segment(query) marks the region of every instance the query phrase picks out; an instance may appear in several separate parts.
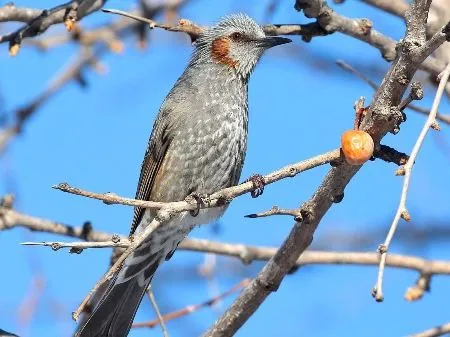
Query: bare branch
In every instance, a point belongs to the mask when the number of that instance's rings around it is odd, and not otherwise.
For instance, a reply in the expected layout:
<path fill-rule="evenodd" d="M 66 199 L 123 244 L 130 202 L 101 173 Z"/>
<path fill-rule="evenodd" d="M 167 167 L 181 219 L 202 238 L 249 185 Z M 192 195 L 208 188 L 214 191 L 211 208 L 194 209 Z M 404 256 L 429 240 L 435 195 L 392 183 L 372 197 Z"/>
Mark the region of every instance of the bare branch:
<path fill-rule="evenodd" d="M 225 336 L 233 335 L 248 319 L 254 313 L 269 294 L 277 289 L 285 276 L 292 268 L 298 258 L 312 242 L 313 235 L 320 221 L 333 203 L 334 197 L 342 195 L 346 186 L 354 175 L 358 172 L 360 166 L 351 166 L 346 163 L 331 169 L 311 199 L 302 205 L 301 210 L 303 218 L 302 223 L 295 223 L 288 237 L 276 253 L 227 310 L 204 335 L 209 336 L 221 335 Z M 413 61 L 409 51 L 403 48 L 395 60 L 374 97 L 373 102 L 361 125 L 361 129 L 369 133 L 377 144 L 387 132 L 393 130 L 398 124 L 402 117 L 398 110 L 391 110 L 392 106 L 397 107 L 408 85 L 420 65 Z M 342 23 L 324 1 L 316 0 L 296 0 L 296 8 L 304 10 L 306 16 L 316 18 L 326 30 L 341 27 L 340 31 L 345 31 L 350 22 L 354 28 L 359 26 L 354 21 Z M 408 25 L 415 25 L 419 22 L 425 25 L 421 17 L 423 13 L 417 14 L 412 12 Z M 373 38 L 373 30 L 363 30 L 357 34 L 366 34 Z M 408 29 L 406 39 L 411 39 L 416 29 Z M 333 23 L 339 23 L 335 26 L 328 26 Z"/>
<path fill-rule="evenodd" d="M 450 323 L 447 323 L 440 326 L 435 327 L 431 329 L 412 335 L 409 336 L 411 337 L 435 337 L 442 336 L 446 334 L 450 333 Z"/>
<path fill-rule="evenodd" d="M 65 22 L 68 20 L 73 22 L 77 21 L 102 7 L 107 0 L 74 0 L 47 10 L 37 10 L 25 8 L 17 8 L 12 4 L 8 4 L 0 8 L 0 22 L 11 21 L 22 21 L 27 23 L 23 27 L 12 33 L 6 35 L 0 36 L 0 43 L 6 42 L 10 42 L 10 53 L 14 55 L 16 54 L 21 43 L 24 38 L 33 37 L 43 33 L 51 26 L 57 24 Z"/>
<path fill-rule="evenodd" d="M 157 316 L 158 322 L 161 327 L 162 332 L 164 337 L 169 337 L 169 335 L 165 322 L 164 318 L 162 316 L 157 303 L 155 297 L 151 288 L 151 286 L 149 286 L 149 287 L 146 292 L 147 292 L 149 299 L 155 312 Z"/>
<path fill-rule="evenodd" d="M 235 293 L 243 288 L 248 285 L 250 279 L 243 279 L 243 280 L 225 292 L 202 303 L 188 306 L 180 310 L 170 313 L 166 314 L 161 317 L 163 321 L 167 321 L 181 317 L 189 314 L 195 312 L 204 307 L 208 307 L 212 306 L 220 301 L 224 298 L 231 295 L 231 294 Z M 152 321 L 147 322 L 143 322 L 133 323 L 132 328 L 152 328 L 156 326 L 161 322 L 159 318 Z"/>
<path fill-rule="evenodd" d="M 392 14 L 403 18 L 408 8 L 408 4 L 406 1 L 402 0 L 364 0 L 362 1 L 368 4 L 381 9 Z"/>
<path fill-rule="evenodd" d="M 245 215 L 245 217 L 252 218 L 257 218 L 270 216 L 275 215 L 286 215 L 293 216 L 295 221 L 301 221 L 301 215 L 298 209 L 282 209 L 277 206 L 273 206 L 270 210 L 264 212 L 256 213 Z"/>
<path fill-rule="evenodd" d="M 427 133 L 432 124 L 434 123 L 438 108 L 447 82 L 450 75 L 450 63 L 446 68 L 441 78 L 440 82 L 432 108 L 423 128 L 414 146 L 409 159 L 407 163 L 405 164 L 403 169 L 405 177 L 401 194 L 400 202 L 385 241 L 379 248 L 380 257 L 380 261 L 378 277 L 376 285 L 374 289 L 374 296 L 377 301 L 383 301 L 383 291 L 382 286 L 383 282 L 384 268 L 386 261 L 386 256 L 391 242 L 398 226 L 400 218 L 403 218 L 408 221 L 410 217 L 406 207 L 406 202 L 410 179 L 413 165 Z"/>
<path fill-rule="evenodd" d="M 347 63 L 342 60 L 339 60 L 335 63 L 343 69 L 355 75 L 369 85 L 372 89 L 376 90 L 378 89 L 378 85 L 362 73 Z M 429 109 L 424 108 L 411 104 L 407 104 L 407 108 L 420 113 L 424 115 L 429 115 Z M 436 119 L 450 125 L 450 115 L 447 114 L 445 115 L 438 113 Z"/>
<path fill-rule="evenodd" d="M 430 289 L 431 275 L 423 271 L 416 282 L 412 287 L 409 287 L 405 293 L 405 299 L 410 302 L 419 300 L 423 297 L 424 293 L 430 291 Z"/>
<path fill-rule="evenodd" d="M 170 212 L 180 212 L 194 210 L 199 206 L 195 200 L 187 201 L 169 202 L 169 203 L 139 200 L 128 198 L 123 198 L 111 193 L 104 193 L 104 194 L 86 191 L 78 188 L 72 187 L 66 183 L 63 183 L 52 187 L 61 191 L 103 201 L 108 204 L 120 204 L 145 208 L 170 210 Z M 322 165 L 329 163 L 340 158 L 340 151 L 337 149 L 300 162 L 286 166 L 263 177 L 266 186 L 285 178 L 293 177 L 302 172 L 313 168 Z M 207 196 L 200 208 L 207 208 L 219 206 L 229 202 L 236 197 L 252 191 L 256 188 L 252 182 L 246 182 L 239 185 L 227 188 Z"/>

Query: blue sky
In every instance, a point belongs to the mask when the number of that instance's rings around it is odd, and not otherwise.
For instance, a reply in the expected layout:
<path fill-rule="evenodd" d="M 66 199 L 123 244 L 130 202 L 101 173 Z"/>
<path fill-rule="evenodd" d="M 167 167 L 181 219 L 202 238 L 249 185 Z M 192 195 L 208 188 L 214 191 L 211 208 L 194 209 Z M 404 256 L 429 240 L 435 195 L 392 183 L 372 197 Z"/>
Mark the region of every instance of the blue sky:
<path fill-rule="evenodd" d="M 133 209 L 125 206 L 108 206 L 99 202 L 53 190 L 52 185 L 65 181 L 75 186 L 99 192 L 111 191 L 125 196 L 133 196 L 146 143 L 156 113 L 163 99 L 186 65 L 192 48 L 185 35 L 154 30 L 151 34 L 150 47 L 144 51 L 136 50 L 134 37 L 125 40 L 126 49 L 122 55 L 108 54 L 102 60 L 110 70 L 105 76 L 86 70 L 89 87 L 82 89 L 75 83 L 69 84 L 36 113 L 1 158 L 0 192 L 17 195 L 16 208 L 26 213 L 75 225 L 91 220 L 95 229 L 127 234 Z M 334 63 L 338 58 L 360 67 L 378 82 L 389 66 L 374 48 L 342 35 L 335 34 L 315 39 L 307 45 L 295 36 L 294 43 L 271 50 L 262 60 L 254 73 L 249 86 L 250 119 L 248 152 L 241 181 L 256 172 L 262 174 L 338 147 L 341 133 L 353 126 L 353 102 L 363 95 L 369 103 L 373 92 L 366 84 L 339 69 Z M 337 266 L 308 266 L 287 277 L 276 294 L 272 294 L 236 336 L 380 336 L 403 336 L 446 322 L 449 318 L 443 307 L 448 304 L 449 278 L 442 276 L 433 277 L 432 292 L 416 303 L 407 303 L 403 298 L 404 291 L 416 281 L 415 272 L 388 269 L 385 276 L 385 301 L 379 305 L 369 296 L 378 271 L 373 267 Z M 110 250 L 88 250 L 79 255 L 37 247 L 21 247 L 19 242 L 62 239 L 55 236 L 16 229 L 0 233 L 1 259 L 5 277 L 0 277 L 0 327 L 24 336 L 69 336 L 74 327 L 70 314 L 106 269 Z M 326 241 L 333 248 L 340 246 L 339 236 L 333 241 L 333 233 L 344 233 L 363 238 L 374 231 L 386 232 L 399 201 L 402 179 L 394 176 L 395 166 L 377 160 L 364 166 L 347 188 L 343 202 L 334 206 L 324 218 L 314 238 L 316 244 Z M 272 206 L 296 207 L 312 195 L 329 167 L 321 167 L 267 187 L 263 196 L 253 200 L 248 194 L 236 199 L 220 222 L 220 226 L 205 226 L 194 231 L 190 236 L 237 243 L 278 246 L 291 228 L 292 220 L 286 217 L 247 219 L 243 215 L 268 209 Z M 230 288 L 244 278 L 256 275 L 263 263 L 241 266 L 240 261 L 219 257 L 212 281 L 197 274 L 205 255 L 178 251 L 158 272 L 153 284 L 155 294 L 163 314 L 201 301 Z M 448 204 L 449 179 L 445 179 L 450 163 L 450 155 L 439 142 L 448 142 L 448 127 L 443 125 L 441 133 L 430 132 L 416 161 L 408 199 L 408 207 L 413 218 L 412 224 L 401 223 L 402 228 L 447 223 L 450 215 Z M 41 91 L 58 70 L 76 56 L 77 46 L 69 45 L 43 53 L 24 47 L 15 59 L 8 56 L 7 45 L 0 48 L 0 88 L 7 112 L 20 107 Z M 181 16 L 207 25 L 226 14 L 243 10 L 262 24 L 267 1 L 220 1 L 196 0 L 181 10 Z M 170 336 L 197 336 L 204 332 L 233 300 L 233 295 L 214 308 L 209 308 L 168 323 Z M 403 22 L 357 2 L 348 2 L 335 8 L 346 16 L 371 18 L 376 29 L 397 39 L 403 35 Z M 397 136 L 388 135 L 382 142 L 409 153 L 424 122 L 423 116 L 408 111 L 408 119 Z M 32 278 L 37 273 L 44 277 L 46 286 L 30 324 L 25 328 L 18 318 L 18 307 L 28 292 Z M 402 243 L 402 238 L 396 237 L 390 251 L 437 259 L 450 259 L 444 240 L 426 245 Z M 293 9 L 293 1 L 282 2 L 270 21 L 274 23 L 306 23 L 307 19 Z M 154 319 L 154 313 L 145 299 L 135 321 Z M 92 26 L 115 18 L 96 12 L 84 24 Z M 436 89 L 427 85 L 421 106 L 430 107 Z M 130 336 L 161 336 L 157 328 L 152 330 L 133 330 Z M 107 7 L 127 10 L 130 2 L 110 0 Z M 381 237 L 370 246 L 351 246 L 352 250 L 376 250 Z M 450 112 L 449 99 L 443 98 L 441 112 Z M 34 1 L 22 0 L 17 5 L 35 7 Z M 42 1 L 38 6 L 51 7 L 54 2 Z M 63 27 L 54 27 L 48 34 L 61 32 Z M 3 33 L 14 26 L 2 26 Z"/>

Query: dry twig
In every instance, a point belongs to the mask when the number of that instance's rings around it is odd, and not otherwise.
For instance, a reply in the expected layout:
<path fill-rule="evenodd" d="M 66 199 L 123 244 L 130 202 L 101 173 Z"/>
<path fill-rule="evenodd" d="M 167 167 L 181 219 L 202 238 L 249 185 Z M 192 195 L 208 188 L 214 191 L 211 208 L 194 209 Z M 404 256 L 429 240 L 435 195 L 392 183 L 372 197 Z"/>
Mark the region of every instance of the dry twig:
<path fill-rule="evenodd" d="M 149 299 L 155 312 L 156 313 L 158 322 L 161 327 L 162 332 L 164 337 L 169 337 L 169 334 L 167 328 L 165 324 L 165 321 L 160 312 L 159 307 L 156 301 L 155 297 L 151 288 L 151 286 L 149 286 L 149 287 L 146 292 L 147 292 Z"/>
<path fill-rule="evenodd" d="M 447 323 L 440 326 L 435 327 L 430 329 L 416 334 L 410 335 L 410 337 L 438 337 L 450 333 L 450 323 Z"/>
<path fill-rule="evenodd" d="M 204 307 L 208 307 L 212 306 L 226 297 L 240 290 L 249 284 L 249 279 L 243 279 L 243 280 L 228 290 L 223 293 L 208 300 L 202 303 L 188 306 L 180 310 L 170 313 L 166 314 L 161 317 L 163 321 L 167 321 L 181 317 L 195 312 Z M 147 322 L 143 322 L 133 323 L 132 328 L 152 328 L 160 324 L 160 318 Z"/>
<path fill-rule="evenodd" d="M 450 75 L 450 63 L 446 68 L 442 75 L 438 89 L 430 113 L 420 134 L 414 146 L 408 161 L 403 167 L 402 172 L 405 176 L 399 204 L 395 215 L 384 243 L 379 246 L 380 260 L 377 282 L 374 288 L 374 296 L 377 301 L 383 301 L 383 289 L 382 289 L 384 270 L 387 252 L 399 223 L 400 217 L 407 221 L 410 221 L 410 216 L 406 206 L 406 202 L 410 179 L 413 165 L 427 133 L 430 128 L 435 121 L 438 108 L 447 82 Z"/>
<path fill-rule="evenodd" d="M 269 295 L 278 288 L 286 274 L 291 270 L 299 256 L 305 251 L 312 241 L 313 235 L 322 218 L 333 203 L 334 197 L 343 194 L 345 188 L 360 167 L 343 164 L 331 169 L 311 199 L 302 205 L 301 209 L 303 218 L 302 223 L 295 223 L 290 233 L 277 252 L 227 310 L 204 335 L 209 337 L 218 335 L 229 336 L 234 334 L 252 315 Z M 425 59 L 438 45 L 434 43 L 425 47 L 426 36 L 425 25 L 430 2 L 426 0 L 413 0 L 407 14 L 407 31 L 391 68 L 375 94 L 370 108 L 361 125 L 362 130 L 370 133 L 377 144 L 387 132 L 392 131 L 402 118 L 401 114 L 396 110 L 391 110 L 392 106 L 397 107 L 408 85 L 419 66 Z M 296 8 L 302 9 L 307 17 L 316 17 L 323 27 L 336 28 L 345 33 L 351 23 L 352 30 L 359 26 L 352 22 L 343 22 L 322 0 L 296 0 Z M 367 35 L 366 31 L 359 32 L 358 37 L 364 35 L 366 40 L 379 37 L 373 35 L 373 29 Z M 449 38 L 450 32 L 445 34 L 445 38 Z"/>

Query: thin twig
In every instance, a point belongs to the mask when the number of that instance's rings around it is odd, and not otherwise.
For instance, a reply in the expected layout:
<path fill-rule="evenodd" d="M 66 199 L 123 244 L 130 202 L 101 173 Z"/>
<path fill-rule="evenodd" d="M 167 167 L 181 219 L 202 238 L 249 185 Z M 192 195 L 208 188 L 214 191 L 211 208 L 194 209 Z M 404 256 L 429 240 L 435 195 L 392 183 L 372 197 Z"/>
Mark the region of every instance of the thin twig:
<path fill-rule="evenodd" d="M 88 242 L 24 242 L 20 245 L 31 246 L 44 246 L 51 247 L 54 251 L 58 250 L 62 248 L 77 248 L 82 250 L 89 248 L 97 248 L 116 247 L 125 248 L 129 247 L 129 240 L 125 239 L 125 240 L 116 241 L 112 241 Z"/>
<path fill-rule="evenodd" d="M 301 221 L 301 215 L 298 209 L 284 209 L 280 208 L 277 206 L 273 206 L 270 210 L 262 212 L 245 215 L 245 217 L 250 218 L 255 218 L 266 217 L 276 215 L 286 215 L 293 216 L 296 222 L 297 221 Z"/>
<path fill-rule="evenodd" d="M 409 336 L 411 337 L 438 337 L 450 333 L 450 323 L 447 323 L 440 326 L 437 326 L 428 330 L 415 334 Z"/>
<path fill-rule="evenodd" d="M 155 312 L 157 316 L 158 322 L 161 327 L 162 332 L 164 337 L 169 337 L 169 334 L 167 328 L 165 324 L 164 318 L 162 316 L 157 303 L 154 295 L 150 285 L 147 291 L 148 296 L 153 308 L 154 308 Z"/>
<path fill-rule="evenodd" d="M 157 212 L 157 215 L 148 226 L 145 230 L 134 237 L 133 241 L 117 260 L 104 275 L 95 285 L 87 295 L 78 307 L 72 314 L 73 319 L 77 320 L 80 315 L 84 310 L 90 299 L 94 293 L 98 290 L 101 285 L 113 277 L 114 274 L 120 270 L 124 261 L 148 236 L 162 224 L 170 220 L 176 213 L 170 213 L 166 211 L 161 210 Z"/>
<path fill-rule="evenodd" d="M 162 316 L 163 321 L 167 322 L 167 321 L 181 317 L 189 314 L 195 312 L 204 307 L 208 307 L 212 306 L 226 297 L 240 290 L 248 285 L 249 279 L 245 278 L 237 284 L 228 290 L 221 294 L 206 301 L 202 303 L 188 306 L 180 310 L 170 313 L 166 314 Z M 160 319 L 156 319 L 148 322 L 139 322 L 132 325 L 133 328 L 152 328 L 156 326 L 160 323 Z"/>
<path fill-rule="evenodd" d="M 378 85 L 364 74 L 349 64 L 342 60 L 336 60 L 336 64 L 343 69 L 353 74 L 369 85 L 372 89 L 376 90 L 378 89 Z M 407 108 L 414 111 L 424 115 L 428 116 L 430 112 L 428 109 L 412 104 L 407 104 Z M 446 114 L 442 114 L 438 113 L 436 116 L 436 119 L 445 123 L 446 124 L 450 125 L 450 115 Z"/>
<path fill-rule="evenodd" d="M 252 182 L 246 182 L 239 185 L 223 189 L 204 198 L 204 202 L 200 205 L 194 200 L 170 202 L 158 202 L 132 199 L 118 196 L 112 193 L 97 193 L 84 190 L 70 186 L 66 183 L 62 183 L 52 187 L 54 188 L 69 193 L 100 200 L 108 204 L 119 204 L 152 209 L 164 209 L 179 212 L 194 210 L 199 206 L 205 208 L 209 208 L 219 206 L 229 202 L 236 197 L 252 191 L 256 188 Z M 288 165 L 267 175 L 263 176 L 266 185 L 268 185 L 285 178 L 293 177 L 300 173 L 318 166 L 326 164 L 336 160 L 340 158 L 340 151 L 337 149 L 291 165 Z"/>
<path fill-rule="evenodd" d="M 440 82 L 430 113 L 420 134 L 414 146 L 409 159 L 404 166 L 403 171 L 405 175 L 399 205 L 385 241 L 379 248 L 380 258 L 379 269 L 377 281 L 373 292 L 374 298 L 378 301 L 383 301 L 383 291 L 382 287 L 383 283 L 384 269 L 386 261 L 387 252 L 399 223 L 400 218 L 410 221 L 410 217 L 406 207 L 406 202 L 412 168 L 426 135 L 429 129 L 435 121 L 438 108 L 450 74 L 450 62 L 445 69 L 441 78 Z"/>

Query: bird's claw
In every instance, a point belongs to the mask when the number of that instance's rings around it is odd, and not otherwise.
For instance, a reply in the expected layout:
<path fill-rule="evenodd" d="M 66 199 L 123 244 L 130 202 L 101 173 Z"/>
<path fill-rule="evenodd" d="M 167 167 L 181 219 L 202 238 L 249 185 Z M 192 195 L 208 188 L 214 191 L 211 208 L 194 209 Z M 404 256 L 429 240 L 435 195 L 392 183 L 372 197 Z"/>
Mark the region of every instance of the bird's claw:
<path fill-rule="evenodd" d="M 252 182 L 254 188 L 250 193 L 252 197 L 252 198 L 256 198 L 263 194 L 265 185 L 265 181 L 263 176 L 259 174 L 254 174 L 247 179 L 246 182 Z"/>
<path fill-rule="evenodd" d="M 188 199 L 192 198 L 196 203 L 196 209 L 192 210 L 189 211 L 191 216 L 194 217 L 198 216 L 201 206 L 205 204 L 204 199 L 205 197 L 206 196 L 199 193 L 193 192 L 195 193 L 191 193 L 187 198 Z"/>

